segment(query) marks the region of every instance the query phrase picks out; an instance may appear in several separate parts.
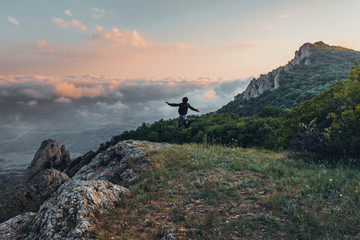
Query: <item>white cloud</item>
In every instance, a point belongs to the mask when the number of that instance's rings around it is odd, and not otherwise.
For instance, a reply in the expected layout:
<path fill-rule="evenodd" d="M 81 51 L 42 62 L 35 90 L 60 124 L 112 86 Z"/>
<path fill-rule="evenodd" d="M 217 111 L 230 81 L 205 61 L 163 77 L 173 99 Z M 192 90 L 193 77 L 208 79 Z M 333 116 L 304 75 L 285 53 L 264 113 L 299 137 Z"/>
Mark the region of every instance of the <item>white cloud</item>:
<path fill-rule="evenodd" d="M 34 107 L 38 105 L 38 104 L 37 100 L 31 100 L 28 102 L 19 101 L 18 104 L 21 105 L 30 107 Z"/>
<path fill-rule="evenodd" d="M 119 112 L 123 110 L 128 110 L 129 108 L 128 106 L 124 104 L 120 101 L 119 101 L 114 104 L 109 104 L 102 102 L 97 102 L 96 105 L 97 107 L 108 110 Z"/>
<path fill-rule="evenodd" d="M 106 17 L 106 12 L 105 10 L 94 7 L 93 8 L 92 16 L 97 19 L 104 17 Z"/>
<path fill-rule="evenodd" d="M 8 18 L 9 22 L 15 24 L 16 25 L 20 25 L 20 23 L 14 18 L 9 16 Z"/>
<path fill-rule="evenodd" d="M 62 97 L 58 98 L 54 101 L 57 103 L 71 103 L 72 101 L 70 98 Z"/>

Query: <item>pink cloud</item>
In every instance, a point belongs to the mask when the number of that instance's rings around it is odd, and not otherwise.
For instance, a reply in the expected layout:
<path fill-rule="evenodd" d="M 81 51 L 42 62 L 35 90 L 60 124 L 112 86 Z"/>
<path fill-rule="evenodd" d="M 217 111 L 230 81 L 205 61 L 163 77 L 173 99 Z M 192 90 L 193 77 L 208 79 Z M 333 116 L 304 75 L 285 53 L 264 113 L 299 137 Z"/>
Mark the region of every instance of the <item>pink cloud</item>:
<path fill-rule="evenodd" d="M 94 30 L 98 32 L 103 32 L 104 28 L 101 26 L 98 25 L 94 27 Z"/>
<path fill-rule="evenodd" d="M 208 91 L 203 94 L 202 97 L 207 100 L 216 100 L 217 98 L 217 96 L 214 90 L 213 91 L 212 89 Z"/>
<path fill-rule="evenodd" d="M 98 41 L 102 40 L 103 41 L 107 41 L 111 42 L 115 44 L 119 44 L 130 45 L 136 47 L 144 47 L 148 45 L 147 41 L 135 30 L 130 31 L 126 30 L 121 31 L 120 32 L 118 28 L 113 28 L 108 32 L 103 32 L 103 28 L 100 26 L 96 26 L 96 30 L 93 34 L 92 39 Z"/>
<path fill-rule="evenodd" d="M 63 20 L 59 18 L 53 18 L 53 22 L 59 24 L 63 23 Z"/>
<path fill-rule="evenodd" d="M 36 47 L 39 48 L 43 48 L 47 47 L 47 42 L 44 40 L 38 40 L 40 41 L 36 41 Z"/>
<path fill-rule="evenodd" d="M 70 22 L 65 22 L 60 18 L 53 18 L 53 22 L 59 26 L 61 28 L 68 28 L 68 26 L 72 26 L 80 28 L 81 31 L 85 31 L 87 30 L 87 26 L 83 24 L 79 21 L 75 19 L 71 19 L 73 20 Z M 71 16 L 70 14 L 69 16 Z"/>
<path fill-rule="evenodd" d="M 9 16 L 8 18 L 9 22 L 15 24 L 16 25 L 20 25 L 20 23 L 14 18 Z"/>
<path fill-rule="evenodd" d="M 57 103 L 71 103 L 72 101 L 70 98 L 62 97 L 59 98 L 54 101 Z"/>
<path fill-rule="evenodd" d="M 76 86 L 72 83 L 63 83 L 58 85 L 57 85 L 54 90 L 55 95 L 59 96 L 60 97 L 74 98 L 89 97 L 95 97 L 100 95 L 104 93 L 104 89 L 101 85 L 90 87 L 92 88 L 84 87 L 78 87 Z"/>
<path fill-rule="evenodd" d="M 69 16 L 72 16 L 72 14 L 69 10 L 65 10 L 64 13 Z"/>
<path fill-rule="evenodd" d="M 78 27 L 82 30 L 80 31 L 85 31 L 87 30 L 87 26 L 83 25 L 82 22 L 78 21 L 79 20 L 72 19 L 72 22 L 68 24 L 74 26 L 74 27 Z"/>
<path fill-rule="evenodd" d="M 58 18 L 53 18 L 53 22 L 59 26 L 61 28 L 68 28 L 67 24 L 64 23 L 62 19 Z"/>

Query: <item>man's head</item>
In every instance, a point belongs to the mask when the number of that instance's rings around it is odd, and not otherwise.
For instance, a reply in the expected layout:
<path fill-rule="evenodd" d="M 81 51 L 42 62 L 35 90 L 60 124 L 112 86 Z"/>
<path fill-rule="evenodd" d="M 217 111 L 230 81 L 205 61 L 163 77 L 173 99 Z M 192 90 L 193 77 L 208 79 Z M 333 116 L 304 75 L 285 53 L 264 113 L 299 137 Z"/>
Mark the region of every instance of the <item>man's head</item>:
<path fill-rule="evenodd" d="M 183 103 L 187 103 L 188 102 L 188 98 L 186 97 L 185 96 L 182 100 Z"/>

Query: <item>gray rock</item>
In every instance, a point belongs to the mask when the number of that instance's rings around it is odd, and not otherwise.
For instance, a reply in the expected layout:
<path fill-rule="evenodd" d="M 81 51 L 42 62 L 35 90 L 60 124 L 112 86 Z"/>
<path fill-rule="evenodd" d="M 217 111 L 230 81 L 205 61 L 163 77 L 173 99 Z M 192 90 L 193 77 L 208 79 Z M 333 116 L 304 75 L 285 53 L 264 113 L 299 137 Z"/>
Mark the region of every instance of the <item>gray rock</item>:
<path fill-rule="evenodd" d="M 312 63 L 309 58 L 311 54 L 313 48 L 313 44 L 307 43 L 301 46 L 299 50 L 295 52 L 295 57 L 286 65 L 278 68 L 266 74 L 262 74 L 259 78 L 255 79 L 255 78 L 251 81 L 244 92 L 236 97 L 237 98 L 239 97 L 245 99 L 256 97 L 269 90 L 271 91 L 278 88 L 280 85 L 281 73 L 291 71 L 295 65 L 300 65 L 303 61 L 306 66 Z"/>
<path fill-rule="evenodd" d="M 0 239 L 2 240 L 6 240 L 23 239 L 24 236 L 23 236 L 26 232 L 27 231 L 27 227 L 30 226 L 30 225 L 36 214 L 36 213 L 29 212 L 14 217 L 10 219 L 5 222 L 0 224 Z"/>
<path fill-rule="evenodd" d="M 151 164 L 150 159 L 145 157 L 148 150 L 161 148 L 165 146 L 164 144 L 151 143 L 140 141 L 122 141 L 115 146 L 107 149 L 104 153 L 100 153 L 88 164 L 82 167 L 75 175 L 72 179 L 80 179 L 85 180 L 94 179 L 104 179 L 112 181 L 116 178 L 116 182 L 134 182 L 137 178 L 137 173 L 143 172 Z"/>
<path fill-rule="evenodd" d="M 120 200 L 121 197 L 126 195 L 130 192 L 126 188 L 116 185 L 104 180 L 93 181 L 73 180 L 69 180 L 61 186 L 55 194 L 51 198 L 44 202 L 34 219 L 33 223 L 25 239 L 89 239 L 94 225 L 93 219 L 95 218 L 94 214 L 98 211 L 102 212 L 110 208 L 114 207 L 114 202 Z"/>
<path fill-rule="evenodd" d="M 62 171 L 67 167 L 70 161 L 70 155 L 68 151 L 66 151 L 65 146 L 59 147 L 55 141 L 51 139 L 43 141 L 39 149 L 36 153 L 30 165 L 27 170 L 26 176 L 28 180 L 35 176 L 36 174 L 44 169 L 48 169 L 53 168 Z"/>
<path fill-rule="evenodd" d="M 168 229 L 164 234 L 161 239 L 162 240 L 171 240 L 176 239 L 176 235 L 175 233 L 176 229 L 174 228 L 170 228 L 172 229 Z"/>
<path fill-rule="evenodd" d="M 46 169 L 39 172 L 32 178 L 31 179 L 29 183 L 35 187 L 39 193 L 46 194 L 50 194 L 54 192 L 59 186 L 69 179 L 69 178 L 66 174 L 59 171 L 60 170 L 52 169 Z"/>
<path fill-rule="evenodd" d="M 86 155 L 81 156 L 70 162 L 69 166 L 68 167 L 64 172 L 69 175 L 72 176 L 76 174 L 81 168 L 91 162 L 91 161 L 96 155 L 96 153 L 92 151 L 90 151 L 85 154 Z"/>

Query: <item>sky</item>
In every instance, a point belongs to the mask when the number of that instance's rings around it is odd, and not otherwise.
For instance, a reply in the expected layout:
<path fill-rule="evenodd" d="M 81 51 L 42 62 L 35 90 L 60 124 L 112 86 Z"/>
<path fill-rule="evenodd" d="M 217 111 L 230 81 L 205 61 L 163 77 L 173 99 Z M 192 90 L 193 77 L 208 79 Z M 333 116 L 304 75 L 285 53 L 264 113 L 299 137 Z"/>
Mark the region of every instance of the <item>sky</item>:
<path fill-rule="evenodd" d="M 306 0 L 302 1 L 264 0 L 245 1 L 241 0 L 184 0 L 180 1 L 170 0 L 108 0 L 104 1 L 96 0 L 83 1 L 79 0 L 52 1 L 46 0 L 2 0 L 0 4 L 0 27 L 2 31 L 0 38 L 0 73 L 7 75 L 11 74 L 40 75 L 83 75 L 87 74 L 112 75 L 131 78 L 148 77 L 221 77 L 229 79 L 245 78 L 267 72 L 280 65 L 284 65 L 293 57 L 294 51 L 306 42 L 323 41 L 328 44 L 360 49 L 360 37 L 356 27 L 360 17 L 357 11 L 360 7 L 360 2 L 356 0 Z"/>
<path fill-rule="evenodd" d="M 284 65 L 293 58 L 295 53 L 304 43 L 322 41 L 331 45 L 338 45 L 360 51 L 360 33 L 358 29 L 360 0 L 306 0 L 300 1 L 278 0 L 151 0 L 65 0 L 61 1 L 39 0 L 0 0 L 0 105 L 2 110 L 0 114 L 0 134 L 5 138 L 13 134 L 2 134 L 10 129 L 20 132 L 26 129 L 43 127 L 64 129 L 75 123 L 79 126 L 96 127 L 100 125 L 119 123 L 136 125 L 140 123 L 176 117 L 177 111 L 166 105 L 164 101 L 177 102 L 184 96 L 188 97 L 191 104 L 203 113 L 215 111 L 228 102 L 236 95 L 245 89 L 250 80 Z"/>

